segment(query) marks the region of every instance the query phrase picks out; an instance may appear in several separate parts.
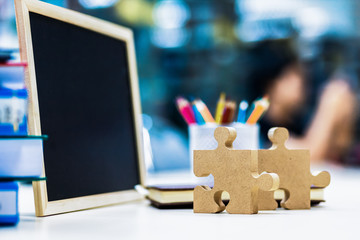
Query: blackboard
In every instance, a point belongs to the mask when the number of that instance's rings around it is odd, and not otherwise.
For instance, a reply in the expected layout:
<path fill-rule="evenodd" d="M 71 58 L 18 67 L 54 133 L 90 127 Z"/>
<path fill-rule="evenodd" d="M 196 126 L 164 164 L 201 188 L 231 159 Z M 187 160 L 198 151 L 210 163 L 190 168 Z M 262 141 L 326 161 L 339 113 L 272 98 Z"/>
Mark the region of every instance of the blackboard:
<path fill-rule="evenodd" d="M 109 193 L 125 193 L 124 201 L 129 200 L 128 191 L 133 191 L 134 186 L 142 183 L 142 157 L 140 129 L 140 111 L 137 80 L 134 70 L 136 70 L 132 48 L 132 35 L 126 31 L 120 37 L 105 33 L 107 25 L 111 31 L 123 32 L 123 28 L 118 29 L 113 25 L 57 7 L 35 1 L 17 1 L 27 3 L 29 30 L 27 34 L 31 36 L 31 43 L 27 42 L 24 47 L 31 50 L 31 54 L 26 54 L 29 68 L 33 67 L 33 76 L 29 73 L 29 88 L 33 97 L 29 112 L 29 125 L 33 119 L 36 126 L 29 127 L 30 131 L 40 132 L 49 136 L 48 140 L 44 142 L 44 173 L 47 179 L 44 186 L 38 186 L 36 193 L 39 199 L 46 195 L 46 208 L 49 203 L 62 203 L 70 199 L 66 208 L 43 209 L 36 214 L 41 216 L 110 204 L 123 201 L 119 197 L 109 200 Z M 53 11 L 65 14 L 64 20 L 52 15 Z M 79 206 L 75 199 L 80 199 L 83 206 Z M 95 22 L 101 28 L 93 30 Z M 89 196 L 90 202 L 83 204 Z M 26 30 L 24 36 L 18 35 L 26 39 Z M 81 23 L 76 25 L 77 20 Z"/>

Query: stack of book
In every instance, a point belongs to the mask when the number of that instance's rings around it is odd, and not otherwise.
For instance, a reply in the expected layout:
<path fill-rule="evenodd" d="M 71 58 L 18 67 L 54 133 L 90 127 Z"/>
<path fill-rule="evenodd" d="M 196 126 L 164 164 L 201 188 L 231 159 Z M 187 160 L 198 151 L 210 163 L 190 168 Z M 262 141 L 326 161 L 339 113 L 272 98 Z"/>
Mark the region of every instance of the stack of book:
<path fill-rule="evenodd" d="M 15 63 L 7 61 L 11 58 L 11 52 L 5 52 L 0 50 L 0 225 L 13 225 L 19 223 L 18 200 L 18 181 L 24 180 L 28 181 L 38 179 L 42 172 L 42 156 L 43 158 L 42 146 L 43 136 L 27 136 L 27 92 L 24 86 L 24 73 L 27 63 Z"/>

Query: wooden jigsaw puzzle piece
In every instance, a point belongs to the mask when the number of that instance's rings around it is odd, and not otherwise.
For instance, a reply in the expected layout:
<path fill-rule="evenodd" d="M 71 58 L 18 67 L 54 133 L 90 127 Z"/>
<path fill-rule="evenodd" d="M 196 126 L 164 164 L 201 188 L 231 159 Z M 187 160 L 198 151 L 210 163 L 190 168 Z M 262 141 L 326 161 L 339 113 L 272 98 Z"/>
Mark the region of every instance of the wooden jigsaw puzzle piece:
<path fill-rule="evenodd" d="M 283 166 L 282 162 L 284 154 L 283 153 L 286 149 L 284 144 L 288 137 L 288 133 L 286 129 L 276 128 L 271 128 L 268 133 L 268 137 L 273 144 L 270 149 L 262 150 L 258 150 L 258 156 L 259 172 L 265 171 L 268 172 L 273 172 L 277 174 L 280 178 L 281 183 L 279 187 L 284 187 L 285 181 L 282 181 L 283 175 Z M 259 194 L 258 204 L 259 210 L 274 210 L 278 207 L 278 203 L 274 198 L 274 191 L 264 191 L 260 189 Z"/>
<path fill-rule="evenodd" d="M 221 195 L 223 191 L 222 184 L 217 183 L 216 178 L 221 177 L 222 171 L 223 168 L 224 170 L 222 153 L 232 148 L 232 143 L 236 137 L 236 133 L 235 129 L 227 128 L 216 128 L 214 135 L 218 143 L 217 149 L 211 150 L 194 150 L 194 172 L 195 176 L 200 177 L 205 177 L 213 174 L 215 183 L 213 189 L 207 186 L 197 186 L 194 190 L 194 206 L 193 208 L 195 213 L 216 213 L 221 212 L 225 210 L 225 206 L 221 199 Z"/>
<path fill-rule="evenodd" d="M 330 174 L 327 172 L 322 172 L 314 176 L 310 172 L 310 151 L 303 149 L 287 149 L 285 143 L 290 136 L 286 128 L 273 128 L 269 130 L 268 136 L 273 144 L 271 148 L 267 150 L 259 150 L 259 168 L 262 171 L 274 172 L 280 175 L 280 189 L 285 190 L 285 197 L 280 204 L 283 208 L 290 209 L 310 209 L 311 205 L 310 193 L 312 184 L 319 187 L 326 187 L 330 182 Z M 274 199 L 274 195 L 269 193 L 260 191 L 259 196 L 259 209 L 266 210 L 276 209 L 277 205 Z"/>
<path fill-rule="evenodd" d="M 288 140 L 289 136 L 287 129 L 283 128 L 273 128 L 269 130 L 268 136 L 273 144 L 271 148 L 267 150 L 259 150 L 259 170 L 262 171 L 273 172 L 278 174 L 280 178 L 280 189 L 285 190 L 285 198 L 281 201 L 281 206 L 287 209 L 306 209 L 310 208 L 310 191 L 311 181 L 309 173 L 310 173 L 310 154 L 309 150 L 301 150 L 299 149 L 295 150 L 287 149 L 284 143 Z M 277 203 L 274 198 L 274 193 L 260 191 L 259 196 L 259 210 L 275 210 L 277 207 Z"/>

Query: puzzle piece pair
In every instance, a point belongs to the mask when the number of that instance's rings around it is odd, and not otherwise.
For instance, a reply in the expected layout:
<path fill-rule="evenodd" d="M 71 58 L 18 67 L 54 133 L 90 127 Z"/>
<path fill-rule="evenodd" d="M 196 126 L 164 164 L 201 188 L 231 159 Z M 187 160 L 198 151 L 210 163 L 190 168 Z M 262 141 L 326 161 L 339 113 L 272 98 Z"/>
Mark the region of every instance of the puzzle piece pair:
<path fill-rule="evenodd" d="M 228 213 L 251 214 L 256 213 L 260 210 L 273 210 L 277 208 L 277 203 L 274 199 L 274 190 L 280 188 L 285 190 L 285 198 L 281 201 L 281 206 L 287 209 L 309 209 L 311 201 L 310 198 L 310 189 L 312 185 L 319 187 L 325 187 L 329 185 L 330 181 L 330 176 L 328 172 L 322 172 L 313 177 L 310 171 L 310 155 L 309 150 L 290 150 L 285 147 L 285 143 L 289 136 L 288 131 L 284 128 L 271 128 L 268 135 L 273 144 L 271 148 L 267 150 L 233 150 L 232 144 L 236 137 L 236 132 L 234 128 L 226 127 L 218 127 L 215 131 L 214 136 L 218 143 L 217 149 L 213 150 L 194 150 L 194 174 L 199 177 L 204 177 L 212 174 L 214 177 L 214 186 L 212 189 L 207 186 L 197 186 L 194 190 L 194 213 L 214 213 L 221 212 L 226 209 Z M 222 191 L 227 191 L 230 196 L 230 201 L 226 208 L 222 201 L 221 197 Z"/>

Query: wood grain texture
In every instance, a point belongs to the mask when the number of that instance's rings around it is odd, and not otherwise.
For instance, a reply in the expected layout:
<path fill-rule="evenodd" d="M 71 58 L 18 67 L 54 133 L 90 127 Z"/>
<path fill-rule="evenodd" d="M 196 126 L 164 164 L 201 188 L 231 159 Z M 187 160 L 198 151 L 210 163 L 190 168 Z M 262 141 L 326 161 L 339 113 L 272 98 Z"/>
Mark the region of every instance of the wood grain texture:
<path fill-rule="evenodd" d="M 197 186 L 194 190 L 194 213 L 215 213 L 225 211 L 225 206 L 222 201 L 221 195 L 224 190 L 230 195 L 230 201 L 226 208 L 227 213 L 248 214 L 253 214 L 258 212 L 258 193 L 259 189 L 266 191 L 272 191 L 277 189 L 279 185 L 279 178 L 276 174 L 270 173 L 264 173 L 259 175 L 257 171 L 257 151 L 251 150 L 233 150 L 232 144 L 236 137 L 236 129 L 228 127 L 218 127 L 215 131 L 214 136 L 218 143 L 217 149 L 213 150 L 194 150 L 194 174 L 199 177 L 204 177 L 210 174 L 214 175 L 214 186 L 211 190 L 208 186 Z"/>
<path fill-rule="evenodd" d="M 28 67 L 25 71 L 25 83 L 28 90 L 29 101 L 28 104 L 28 127 L 30 135 L 42 135 L 41 130 L 38 97 L 36 79 L 34 58 L 30 23 L 29 12 L 35 13 L 87 29 L 126 42 L 128 53 L 128 58 L 132 99 L 134 116 L 134 121 L 136 140 L 138 148 L 140 175 L 141 184 L 145 185 L 145 171 L 143 157 L 142 128 L 140 100 L 139 93 L 135 54 L 132 30 L 73 11 L 34 0 L 14 0 L 15 4 L 17 28 L 19 39 L 21 61 L 28 63 Z M 79 210 L 134 200 L 142 198 L 135 190 L 122 191 L 95 195 L 69 199 L 49 202 L 48 199 L 46 181 L 33 182 L 36 216 L 43 216 Z M 42 177 L 46 176 L 44 169 Z"/>
<path fill-rule="evenodd" d="M 258 156 L 259 172 L 273 172 L 279 175 L 280 179 L 280 186 L 279 188 L 284 190 L 285 196 L 281 203 L 281 207 L 288 209 L 310 209 L 310 189 L 312 185 L 319 187 L 325 187 L 329 185 L 330 181 L 330 174 L 327 172 L 322 172 L 312 175 L 310 171 L 310 154 L 309 150 L 295 150 L 286 148 L 285 143 L 290 136 L 286 128 L 273 128 L 269 130 L 268 136 L 273 144 L 271 148 L 266 150 L 258 150 Z M 274 193 L 270 191 L 259 191 L 259 210 L 272 210 L 276 209 L 278 205 L 274 198 Z"/>

